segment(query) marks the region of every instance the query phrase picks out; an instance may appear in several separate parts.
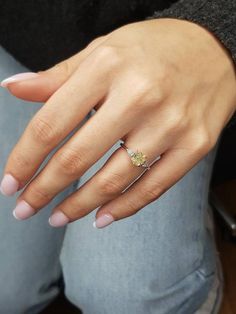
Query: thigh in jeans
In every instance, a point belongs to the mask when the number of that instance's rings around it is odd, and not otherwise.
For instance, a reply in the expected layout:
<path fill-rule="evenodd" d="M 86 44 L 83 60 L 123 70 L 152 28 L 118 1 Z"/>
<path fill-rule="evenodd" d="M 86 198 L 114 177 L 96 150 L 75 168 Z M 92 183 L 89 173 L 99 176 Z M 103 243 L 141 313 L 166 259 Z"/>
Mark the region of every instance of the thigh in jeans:
<path fill-rule="evenodd" d="M 38 214 L 26 221 L 18 221 L 12 216 L 12 211 L 15 206 L 16 197 L 8 197 L 0 195 L 0 302 L 0 314 L 25 314 L 38 313 L 51 300 L 59 293 L 58 280 L 61 274 L 61 270 L 58 256 L 60 252 L 65 230 L 64 228 L 53 228 L 49 226 L 48 219 L 51 209 L 72 190 L 75 189 L 73 183 Z M 21 135 L 25 127 L 36 112 L 43 105 L 30 103 L 19 100 L 12 96 L 5 90 L 2 89 L 0 91 L 0 169 L 3 174 L 3 168 L 10 152 Z M 18 63 L 0 47 L 0 80 L 18 72 L 24 72 L 28 70 Z"/>
<path fill-rule="evenodd" d="M 158 199 L 144 208 L 134 216 L 118 221 L 103 229 L 95 229 L 92 225 L 94 219 L 95 211 L 85 217 L 68 225 L 61 254 L 61 259 L 65 283 L 65 293 L 69 300 L 82 310 L 84 314 L 194 314 L 205 300 L 213 282 L 215 269 L 215 252 L 212 237 L 208 234 L 205 221 L 205 216 L 208 205 L 208 192 L 210 176 L 215 155 L 215 150 L 213 150 L 205 157 L 177 183 Z M 81 177 L 79 184 L 83 184 L 99 169 L 113 151 L 120 146 L 117 142 L 111 150 Z"/>

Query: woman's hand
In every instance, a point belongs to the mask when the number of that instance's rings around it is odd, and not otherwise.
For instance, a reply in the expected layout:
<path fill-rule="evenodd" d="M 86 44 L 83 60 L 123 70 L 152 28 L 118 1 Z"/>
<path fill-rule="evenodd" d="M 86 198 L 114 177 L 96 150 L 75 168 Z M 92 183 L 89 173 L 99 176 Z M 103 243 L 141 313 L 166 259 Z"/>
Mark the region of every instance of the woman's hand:
<path fill-rule="evenodd" d="M 2 192 L 9 195 L 26 186 L 19 198 L 14 213 L 17 218 L 24 219 L 34 214 L 47 204 L 61 191 L 78 178 L 112 147 L 119 139 L 124 140 L 127 147 L 144 152 L 150 162 L 154 162 L 148 172 L 132 164 L 127 152 L 122 148 L 115 151 L 102 168 L 81 187 L 55 207 L 49 223 L 55 226 L 60 226 L 83 217 L 98 207 L 96 226 L 103 227 L 114 220 L 118 220 L 134 214 L 146 205 L 155 200 L 175 183 L 214 147 L 222 130 L 236 110 L 236 82 L 233 64 L 225 49 L 212 34 L 202 27 L 190 22 L 174 19 L 157 19 L 126 25 L 94 41 L 85 49 L 76 55 L 49 70 L 26 76 L 17 76 L 1 83 L 18 97 L 29 100 L 46 102 L 29 123 L 19 141 L 10 154 L 4 172 L 6 176 L 1 185 Z M 96 113 L 54 154 L 43 170 L 33 177 L 40 165 L 49 153 L 82 121 L 92 108 L 96 108 Z M 160 154 L 162 159 L 156 161 Z"/>

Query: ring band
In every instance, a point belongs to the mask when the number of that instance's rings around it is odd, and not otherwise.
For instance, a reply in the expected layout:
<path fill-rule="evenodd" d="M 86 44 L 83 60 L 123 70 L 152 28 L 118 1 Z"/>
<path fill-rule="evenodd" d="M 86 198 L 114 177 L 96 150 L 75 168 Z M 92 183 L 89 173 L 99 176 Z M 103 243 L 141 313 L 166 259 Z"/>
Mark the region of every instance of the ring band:
<path fill-rule="evenodd" d="M 127 152 L 130 157 L 132 164 L 138 167 L 143 167 L 149 170 L 150 168 L 150 167 L 147 162 L 147 156 L 141 152 L 137 151 L 135 152 L 127 147 L 124 143 L 123 141 L 121 144 L 120 142 L 120 146 L 124 148 Z"/>

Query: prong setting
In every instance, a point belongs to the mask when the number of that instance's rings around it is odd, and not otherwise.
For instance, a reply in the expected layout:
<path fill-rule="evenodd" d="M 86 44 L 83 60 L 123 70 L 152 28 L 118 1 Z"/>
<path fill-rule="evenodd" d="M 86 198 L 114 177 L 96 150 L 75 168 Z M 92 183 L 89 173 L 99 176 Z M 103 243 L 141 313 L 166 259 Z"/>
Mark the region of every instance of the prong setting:
<path fill-rule="evenodd" d="M 150 169 L 150 168 L 147 163 L 147 156 L 141 152 L 139 151 L 134 152 L 134 151 L 127 147 L 124 143 L 120 143 L 121 147 L 123 147 L 127 152 L 130 157 L 132 164 L 139 167 L 144 167 L 148 169 Z"/>

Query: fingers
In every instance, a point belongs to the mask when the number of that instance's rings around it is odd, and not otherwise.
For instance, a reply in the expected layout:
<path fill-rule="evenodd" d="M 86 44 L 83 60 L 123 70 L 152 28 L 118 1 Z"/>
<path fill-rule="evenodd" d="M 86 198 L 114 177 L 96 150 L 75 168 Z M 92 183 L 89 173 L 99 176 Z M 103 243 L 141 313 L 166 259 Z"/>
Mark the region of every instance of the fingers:
<path fill-rule="evenodd" d="M 127 156 L 127 154 L 123 148 L 120 148 L 115 151 L 102 168 L 80 188 L 69 196 L 54 209 L 49 221 L 55 227 L 63 226 L 65 224 L 83 217 L 99 206 L 112 199 L 120 195 L 120 193 L 144 171 L 144 168 L 135 167 Z M 58 217 L 64 216 L 64 220 L 58 221 Z"/>
<path fill-rule="evenodd" d="M 51 217 L 50 223 L 55 226 L 61 226 L 61 221 L 59 225 L 56 225 L 58 214 L 60 218 L 62 213 L 71 221 L 78 219 L 86 215 L 94 209 L 119 196 L 123 190 L 127 188 L 131 183 L 142 175 L 145 170 L 145 168 L 133 165 L 129 156 L 123 148 L 119 148 L 114 152 L 101 169 L 78 190 L 71 195 L 55 208 Z M 142 149 L 143 150 L 148 153 L 148 161 L 155 160 L 159 154 L 156 152 L 150 150 L 144 145 Z M 127 140 L 129 147 L 137 147 L 134 142 L 132 146 L 132 141 Z M 65 218 L 64 223 L 69 222 Z"/>
<path fill-rule="evenodd" d="M 47 165 L 39 174 L 26 188 L 19 198 L 27 202 L 33 209 L 34 213 L 44 206 L 58 193 L 77 178 L 83 175 L 85 171 L 93 165 L 112 146 L 121 138 L 126 137 L 127 144 L 131 147 L 139 147 L 139 138 L 136 137 L 137 132 L 133 135 L 134 141 L 128 138 L 128 133 L 131 129 L 131 134 L 135 130 L 134 126 L 137 125 L 137 119 L 134 118 L 134 113 L 131 111 L 125 115 L 122 111 L 117 111 L 114 116 L 114 108 L 118 108 L 119 99 L 114 102 L 112 95 L 99 109 L 97 112 L 52 158 Z M 79 218 L 85 215 L 92 210 L 110 200 L 122 192 L 131 183 L 132 183 L 144 169 L 133 166 L 126 151 L 122 148 L 116 152 L 96 175 L 77 192 L 67 199 L 63 204 L 59 206 L 64 214 L 64 218 L 71 221 Z M 150 128 L 143 129 L 143 132 L 139 131 L 140 138 L 148 138 L 142 145 L 142 148 L 148 156 L 149 162 L 156 158 L 160 153 L 155 150 L 158 149 L 164 151 L 168 142 L 162 140 L 166 131 L 164 127 L 158 133 L 149 136 Z M 154 145 L 150 142 L 159 143 L 161 145 Z"/>
<path fill-rule="evenodd" d="M 94 209 L 119 196 L 123 190 L 124 190 L 142 175 L 146 168 L 134 166 L 130 157 L 124 148 L 119 148 L 114 152 L 99 171 L 93 176 L 79 189 L 68 197 L 54 209 L 50 222 L 54 226 L 61 226 L 69 221 L 73 221 L 86 215 Z M 159 133 L 152 136 L 152 138 L 146 134 L 147 130 L 143 129 L 138 138 L 134 135 L 127 135 L 125 141 L 126 145 L 131 149 L 145 152 L 148 164 L 153 163 L 166 148 L 167 142 L 165 141 L 161 141 L 165 132 L 164 127 Z M 140 143 L 140 139 L 147 138 L 145 142 Z M 56 219 L 58 217 L 64 217 L 64 221 Z M 159 145 L 153 145 L 152 140 L 156 143 L 163 143 Z"/>
<path fill-rule="evenodd" d="M 100 158 L 104 155 L 106 151 L 110 148 L 121 138 L 133 127 L 129 122 L 131 117 L 126 116 L 126 118 L 123 117 L 122 113 L 114 115 L 114 111 L 112 107 L 106 103 L 68 140 L 53 156 L 45 167 L 28 185 L 18 199 L 28 203 L 24 205 L 33 209 L 30 211 L 35 213 L 53 199 L 53 197 L 78 178 Z M 18 207 L 20 206 L 20 212 L 23 211 L 21 203 L 15 210 L 15 214 L 18 215 Z"/>
<path fill-rule="evenodd" d="M 115 99 L 111 96 L 99 109 L 67 143 L 58 150 L 45 167 L 29 184 L 18 199 L 23 200 L 32 208 L 32 213 L 36 213 L 39 209 L 43 207 L 58 193 L 75 180 L 80 177 L 121 138 L 126 137 L 128 144 L 134 147 L 138 147 L 136 143 L 128 140 L 127 135 L 133 129 L 137 122 L 134 118 L 134 113 L 130 111 L 125 116 L 121 109 L 114 114 L 114 107 L 117 109 L 121 99 Z M 62 210 L 67 217 L 71 220 L 77 219 L 93 209 L 116 196 L 124 190 L 144 169 L 133 166 L 126 151 L 123 148 L 115 153 L 106 166 L 96 175 L 81 189 L 71 198 L 67 200 Z M 141 146 L 148 155 L 149 161 L 155 159 L 157 155 L 156 147 L 163 149 L 162 147 L 150 145 L 150 135 L 147 141 Z M 159 136 L 155 135 L 153 137 L 155 142 L 160 142 L 164 132 L 164 128 L 159 132 Z M 75 207 L 76 199 L 79 199 L 79 205 Z M 143 133 L 140 137 L 150 130 L 144 129 Z M 20 214 L 16 207 L 16 215 Z M 149 147 L 155 148 L 150 151 Z M 20 211 L 22 212 L 21 204 Z M 115 179 L 113 184 L 113 178 Z"/>
<path fill-rule="evenodd" d="M 157 199 L 174 184 L 186 174 L 186 172 L 192 168 L 200 158 L 196 153 L 191 153 L 187 150 L 179 149 L 170 149 L 162 155 L 162 158 L 153 165 L 149 171 L 145 172 L 145 174 L 118 197 L 102 206 L 96 213 L 96 220 L 94 224 L 98 229 L 106 226 L 116 220 L 122 219 L 137 213 L 140 209 Z"/>
<path fill-rule="evenodd" d="M 5 167 L 4 174 L 10 174 L 12 177 L 9 188 L 9 180 L 3 180 L 1 187 L 2 191 L 8 193 L 12 194 L 17 185 L 16 183 L 12 184 L 14 180 L 18 182 L 18 187 L 21 188 L 29 181 L 36 172 L 40 165 L 49 153 L 53 149 L 81 122 L 90 111 L 96 103 L 103 99 L 108 87 L 108 82 L 104 79 L 101 81 L 103 75 L 102 71 L 96 71 L 96 61 L 94 65 L 89 67 L 85 65 L 75 72 L 70 78 L 48 101 L 36 114 L 30 122 L 16 145 L 10 154 Z M 68 105 L 68 109 L 64 108 Z M 12 185 L 14 188 L 12 191 Z M 96 83 L 101 82 L 101 84 Z"/>
<path fill-rule="evenodd" d="M 7 87 L 10 92 L 15 96 L 22 99 L 29 101 L 40 102 L 46 102 L 52 94 L 62 86 L 71 76 L 90 53 L 99 45 L 106 39 L 106 35 L 98 38 L 89 44 L 85 49 L 64 61 L 60 62 L 51 68 L 45 71 L 41 71 L 36 73 L 21 73 L 13 76 L 1 82 L 1 87 Z"/>

